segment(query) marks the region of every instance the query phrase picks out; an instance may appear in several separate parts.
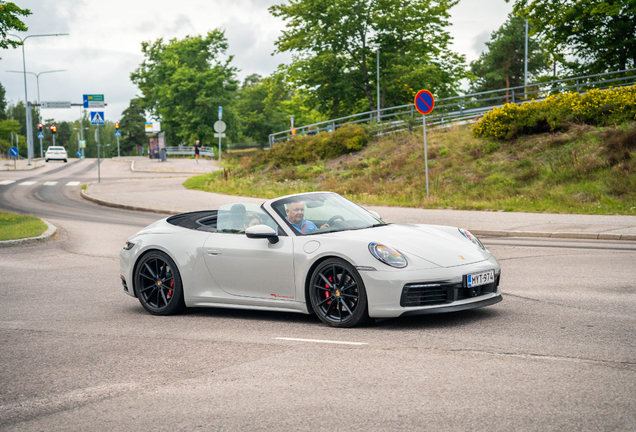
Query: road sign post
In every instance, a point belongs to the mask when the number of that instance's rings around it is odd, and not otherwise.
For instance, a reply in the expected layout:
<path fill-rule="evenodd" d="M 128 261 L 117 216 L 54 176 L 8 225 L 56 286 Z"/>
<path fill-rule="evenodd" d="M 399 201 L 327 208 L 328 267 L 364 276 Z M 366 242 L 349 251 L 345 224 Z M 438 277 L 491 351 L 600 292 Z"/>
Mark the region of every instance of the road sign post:
<path fill-rule="evenodd" d="M 44 136 L 43 132 L 39 132 L 38 134 L 38 138 L 40 143 L 40 151 L 41 159 L 43 156 L 43 140 Z"/>
<path fill-rule="evenodd" d="M 18 148 L 16 147 L 11 147 L 10 150 L 10 154 L 14 159 L 14 170 L 17 170 L 17 164 Z"/>
<path fill-rule="evenodd" d="M 416 94 L 414 104 L 417 110 L 422 114 L 423 124 L 423 132 L 424 150 L 425 164 L 426 186 L 426 191 L 427 201 L 429 198 L 429 181 L 428 170 L 427 151 L 426 128 L 426 115 L 433 111 L 434 105 L 434 98 L 431 92 L 427 90 L 421 90 Z"/>
<path fill-rule="evenodd" d="M 90 121 L 92 125 L 96 125 L 95 138 L 97 147 L 98 159 L 98 183 L 102 182 L 101 181 L 100 162 L 100 155 L 99 132 L 99 125 L 105 125 L 104 116 L 104 112 L 90 112 Z M 103 95 L 102 97 L 102 103 L 103 101 Z M 87 95 L 90 96 L 92 95 Z"/>
<path fill-rule="evenodd" d="M 215 123 L 214 127 L 215 129 L 219 134 L 219 169 L 221 169 L 221 134 L 225 129 L 225 123 L 221 121 L 222 119 L 222 108 L 220 105 L 218 108 L 218 119 L 219 121 Z M 219 124 L 219 123 L 223 125 L 223 130 L 218 130 L 217 128 L 217 124 Z"/>

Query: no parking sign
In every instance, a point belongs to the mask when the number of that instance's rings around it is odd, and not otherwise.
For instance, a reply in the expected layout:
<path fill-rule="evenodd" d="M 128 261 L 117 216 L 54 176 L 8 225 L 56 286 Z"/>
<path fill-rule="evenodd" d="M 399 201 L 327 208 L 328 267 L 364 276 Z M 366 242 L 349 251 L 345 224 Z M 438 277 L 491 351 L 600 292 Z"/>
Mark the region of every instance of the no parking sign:
<path fill-rule="evenodd" d="M 416 94 L 414 103 L 416 108 L 421 114 L 425 115 L 429 114 L 433 110 L 435 103 L 434 97 L 430 91 L 426 90 L 421 90 Z"/>

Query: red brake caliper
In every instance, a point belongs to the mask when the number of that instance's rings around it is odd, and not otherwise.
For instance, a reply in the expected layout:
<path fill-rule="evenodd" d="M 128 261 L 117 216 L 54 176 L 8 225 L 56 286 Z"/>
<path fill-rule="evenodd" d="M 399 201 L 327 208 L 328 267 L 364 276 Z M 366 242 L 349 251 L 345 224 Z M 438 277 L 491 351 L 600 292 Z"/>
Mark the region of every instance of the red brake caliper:
<path fill-rule="evenodd" d="M 169 299 L 173 296 L 174 280 L 175 279 L 172 279 L 170 285 L 170 289 L 167 298 Z"/>
<path fill-rule="evenodd" d="M 325 295 L 327 299 L 330 295 L 329 291 L 325 291 Z M 333 280 L 331 276 L 328 277 L 329 282 L 333 282 Z M 329 285 L 327 284 L 325 284 L 325 288 L 329 289 Z M 331 301 L 327 301 L 327 304 L 330 305 Z"/>

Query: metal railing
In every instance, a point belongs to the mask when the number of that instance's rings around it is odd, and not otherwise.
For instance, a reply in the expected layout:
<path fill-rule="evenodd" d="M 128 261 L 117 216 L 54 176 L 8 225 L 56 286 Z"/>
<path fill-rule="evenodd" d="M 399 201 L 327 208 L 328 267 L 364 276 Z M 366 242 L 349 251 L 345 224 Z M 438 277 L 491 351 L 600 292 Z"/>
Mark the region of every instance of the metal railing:
<path fill-rule="evenodd" d="M 166 146 L 166 155 L 173 155 L 192 156 L 196 153 L 194 151 L 194 146 L 178 145 L 180 146 L 174 146 L 170 147 Z M 200 150 L 200 156 L 205 156 L 214 157 L 215 153 L 213 147 L 206 147 L 202 146 Z"/>
<path fill-rule="evenodd" d="M 527 85 L 449 97 L 437 99 L 433 113 L 427 116 L 427 127 L 443 127 L 460 122 L 473 122 L 494 108 L 509 103 L 519 104 L 532 101 L 542 100 L 553 94 L 557 94 L 574 89 L 579 93 L 584 93 L 592 89 L 602 89 L 610 87 L 618 87 L 636 84 L 636 68 L 619 71 L 574 77 L 544 82 L 538 82 Z M 375 121 L 379 123 L 378 130 L 379 134 L 408 129 L 408 122 L 404 117 L 421 117 L 412 103 L 383 109 L 370 111 L 312 124 L 295 128 L 295 134 L 303 136 L 326 131 L 330 132 L 345 124 L 369 123 Z M 287 130 L 268 135 L 270 148 L 277 142 L 289 140 L 293 135 L 291 130 Z M 413 129 L 418 125 L 411 125 Z"/>

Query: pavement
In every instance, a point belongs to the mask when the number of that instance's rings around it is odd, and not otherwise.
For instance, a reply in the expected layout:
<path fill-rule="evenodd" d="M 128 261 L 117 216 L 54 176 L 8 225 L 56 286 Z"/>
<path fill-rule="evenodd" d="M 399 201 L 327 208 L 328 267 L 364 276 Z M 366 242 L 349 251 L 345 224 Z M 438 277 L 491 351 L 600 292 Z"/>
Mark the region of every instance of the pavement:
<path fill-rule="evenodd" d="M 131 171 L 136 172 L 178 173 L 197 174 L 203 174 L 218 170 L 218 161 L 200 158 L 197 164 L 195 159 L 185 158 L 168 158 L 165 162 L 155 159 L 150 159 L 144 156 L 133 156 L 131 157 L 118 157 L 112 158 L 112 160 L 131 164 Z"/>
<path fill-rule="evenodd" d="M 0 171 L 23 171 L 32 170 L 44 166 L 46 163 L 43 158 L 35 158 L 31 160 L 31 165 L 28 164 L 28 159 L 22 159 L 15 161 L 12 159 L 0 159 Z"/>
<path fill-rule="evenodd" d="M 378 206 L 368 206 L 361 203 L 364 207 L 377 212 L 386 222 L 399 223 L 420 223 L 455 226 L 468 229 L 476 235 L 494 237 L 531 237 L 636 241 L 636 215 L 588 215 L 508 212 L 498 211 L 473 211 L 438 209 L 425 209 Z M 186 189 L 183 185 L 185 177 L 130 179 L 89 184 L 86 190 L 81 191 L 83 197 L 106 206 L 165 214 L 175 214 L 206 209 L 214 209 L 223 204 L 239 202 L 263 203 L 265 198 L 239 197 Z M 176 159 L 163 163 L 143 158 L 120 158 L 116 160 L 131 164 L 131 169 L 165 174 L 168 168 L 171 172 L 188 174 L 218 170 L 214 161 L 200 161 L 200 169 L 192 159 Z"/>

